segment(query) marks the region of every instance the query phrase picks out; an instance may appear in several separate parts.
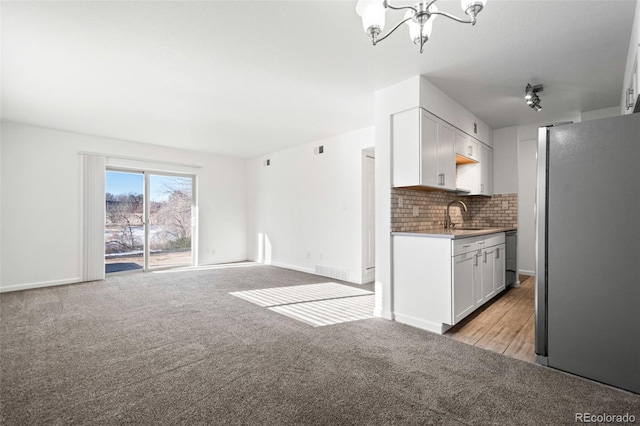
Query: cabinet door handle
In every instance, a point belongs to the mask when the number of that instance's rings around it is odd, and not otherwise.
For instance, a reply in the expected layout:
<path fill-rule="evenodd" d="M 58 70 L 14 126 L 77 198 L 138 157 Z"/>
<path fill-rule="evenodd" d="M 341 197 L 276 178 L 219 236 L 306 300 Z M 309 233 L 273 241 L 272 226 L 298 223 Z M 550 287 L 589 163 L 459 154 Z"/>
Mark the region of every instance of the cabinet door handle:
<path fill-rule="evenodd" d="M 500 248 L 497 248 L 496 251 L 496 259 L 499 259 L 500 257 Z"/>
<path fill-rule="evenodd" d="M 471 156 L 473 155 L 473 152 L 472 145 L 469 145 L 468 148 L 468 155 Z"/>
<path fill-rule="evenodd" d="M 464 248 L 467 248 L 473 246 L 470 244 L 466 245 L 461 246 Z"/>
<path fill-rule="evenodd" d="M 484 254 L 484 261 L 482 262 L 487 263 L 487 256 L 488 252 L 485 251 Z"/>
<path fill-rule="evenodd" d="M 476 266 L 477 268 L 478 264 L 478 257 L 481 255 L 477 254 L 475 256 L 475 261 L 474 266 Z"/>
<path fill-rule="evenodd" d="M 633 88 L 629 88 L 627 91 L 627 109 L 634 107 L 634 103 L 633 98 L 634 91 Z"/>
<path fill-rule="evenodd" d="M 484 192 L 484 185 L 485 184 L 481 183 L 481 192 Z"/>

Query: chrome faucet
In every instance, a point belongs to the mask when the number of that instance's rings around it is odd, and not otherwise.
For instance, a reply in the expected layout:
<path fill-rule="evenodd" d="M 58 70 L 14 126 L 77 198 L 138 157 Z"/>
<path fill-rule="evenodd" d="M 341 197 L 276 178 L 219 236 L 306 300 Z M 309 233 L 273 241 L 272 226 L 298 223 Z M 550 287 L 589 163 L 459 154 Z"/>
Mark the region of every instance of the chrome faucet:
<path fill-rule="evenodd" d="M 450 208 L 453 204 L 458 203 L 462 206 L 463 211 L 466 212 L 468 211 L 467 207 L 465 203 L 459 200 L 455 200 L 448 203 L 446 211 L 446 215 L 445 228 L 452 228 L 456 225 L 451 222 L 450 212 Z"/>

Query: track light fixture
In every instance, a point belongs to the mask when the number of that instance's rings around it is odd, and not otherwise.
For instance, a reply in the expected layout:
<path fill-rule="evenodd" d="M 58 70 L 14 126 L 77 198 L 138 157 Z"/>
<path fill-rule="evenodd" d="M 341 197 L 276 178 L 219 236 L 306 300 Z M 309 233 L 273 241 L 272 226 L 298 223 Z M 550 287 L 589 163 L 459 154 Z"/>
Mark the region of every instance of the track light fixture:
<path fill-rule="evenodd" d="M 409 28 L 409 35 L 412 42 L 420 46 L 420 53 L 422 53 L 424 44 L 430 37 L 434 20 L 437 16 L 441 15 L 458 22 L 475 25 L 477 16 L 484 7 L 488 0 L 460 0 L 462 9 L 469 19 L 462 19 L 448 13 L 439 11 L 435 4 L 437 0 L 418 0 L 414 6 L 395 6 L 390 4 L 390 0 L 359 0 L 356 6 L 356 12 L 361 16 L 364 30 L 371 38 L 374 46 L 379 42 L 384 40 L 405 22 Z M 406 10 L 404 17 L 400 22 L 384 35 L 381 34 L 384 28 L 386 9 L 397 10 Z"/>
<path fill-rule="evenodd" d="M 541 85 L 532 86 L 531 84 L 527 84 L 525 88 L 525 93 L 524 98 L 527 104 L 528 105 L 537 112 L 542 110 L 540 103 L 541 101 L 537 93 L 543 91 L 543 86 Z"/>

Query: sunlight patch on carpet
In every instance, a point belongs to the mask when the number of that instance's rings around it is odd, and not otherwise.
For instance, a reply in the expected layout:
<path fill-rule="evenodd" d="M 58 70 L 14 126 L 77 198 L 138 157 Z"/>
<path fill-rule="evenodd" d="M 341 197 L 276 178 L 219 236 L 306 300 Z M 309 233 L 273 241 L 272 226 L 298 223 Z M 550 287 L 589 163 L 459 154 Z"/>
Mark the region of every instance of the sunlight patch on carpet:
<path fill-rule="evenodd" d="M 263 307 L 275 306 L 296 303 L 355 296 L 369 295 L 373 294 L 373 292 L 331 282 L 324 283 L 303 285 L 234 292 L 228 293 L 234 296 L 244 299 Z"/>
<path fill-rule="evenodd" d="M 336 324 L 365 319 L 373 318 L 374 301 L 375 295 L 368 295 L 366 296 L 359 296 L 336 299 L 307 302 L 278 306 L 267 308 L 271 310 L 316 327 Z"/>
<path fill-rule="evenodd" d="M 324 283 L 273 288 L 234 292 L 228 294 L 238 297 L 262 307 L 300 321 L 315 327 L 330 325 L 359 320 L 373 318 L 374 300 L 374 292 L 332 282 Z"/>

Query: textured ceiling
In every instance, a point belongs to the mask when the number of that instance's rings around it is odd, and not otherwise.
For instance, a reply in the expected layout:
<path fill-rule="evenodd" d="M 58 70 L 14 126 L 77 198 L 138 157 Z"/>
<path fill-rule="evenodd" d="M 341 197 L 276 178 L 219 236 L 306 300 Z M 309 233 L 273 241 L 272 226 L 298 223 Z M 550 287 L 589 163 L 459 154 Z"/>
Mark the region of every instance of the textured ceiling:
<path fill-rule="evenodd" d="M 441 17 L 435 22 L 432 37 L 421 56 L 403 28 L 375 48 L 370 45 L 355 11 L 355 1 L 252 1 L 96 2 L 90 1 L 2 2 L 2 119 L 40 126 L 237 157 L 252 157 L 372 125 L 374 91 L 420 73 L 493 128 L 538 122 L 568 111 L 587 111 L 619 105 L 623 75 L 636 1 L 511 1 L 489 0 L 475 27 L 459 24 Z M 544 83 L 541 114 L 525 106 L 522 96 L 525 83 Z M 440 9 L 460 15 L 459 1 L 440 1 Z M 389 12 L 387 22 L 389 28 L 401 13 Z"/>

